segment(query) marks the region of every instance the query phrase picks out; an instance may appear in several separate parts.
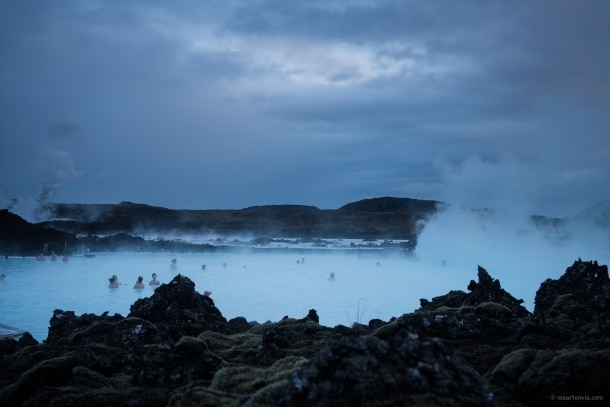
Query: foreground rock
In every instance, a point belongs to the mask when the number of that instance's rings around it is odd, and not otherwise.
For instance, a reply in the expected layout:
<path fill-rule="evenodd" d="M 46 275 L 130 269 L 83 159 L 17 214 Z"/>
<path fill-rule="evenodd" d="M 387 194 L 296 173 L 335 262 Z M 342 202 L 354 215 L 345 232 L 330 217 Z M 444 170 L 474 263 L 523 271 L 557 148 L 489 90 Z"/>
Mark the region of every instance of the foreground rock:
<path fill-rule="evenodd" d="M 387 322 L 374 320 L 367 325 L 327 327 L 319 325 L 315 309 L 302 319 L 286 318 L 275 323 L 251 324 L 242 317 L 227 321 L 209 297 L 198 294 L 192 281 L 180 275 L 156 289 L 154 294 L 133 304 L 129 315 L 76 315 L 71 311 L 54 310 L 47 340 L 40 345 L 28 333 L 19 340 L 0 340 L 0 405 L 123 406 L 143 405 L 152 406 L 350 406 L 354 405 L 399 406 L 407 405 L 482 406 L 563 405 L 560 396 L 608 397 L 609 335 L 610 286 L 607 267 L 578 260 L 557 280 L 546 280 L 537 292 L 534 314 L 529 312 L 480 266 L 477 281 L 470 281 L 467 292 L 456 290 L 430 300 L 422 299 L 420 309 Z"/>

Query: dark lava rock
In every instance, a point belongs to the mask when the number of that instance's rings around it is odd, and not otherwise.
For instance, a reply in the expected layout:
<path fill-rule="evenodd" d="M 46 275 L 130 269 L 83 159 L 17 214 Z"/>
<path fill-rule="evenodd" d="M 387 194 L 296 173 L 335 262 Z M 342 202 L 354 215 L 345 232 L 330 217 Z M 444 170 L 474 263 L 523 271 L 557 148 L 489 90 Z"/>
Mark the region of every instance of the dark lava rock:
<path fill-rule="evenodd" d="M 506 355 L 486 377 L 498 393 L 506 395 L 513 401 L 520 402 L 525 405 L 540 406 L 575 405 L 574 400 L 569 400 L 570 396 L 583 397 L 598 397 L 598 401 L 607 400 L 610 395 L 608 388 L 610 373 L 608 369 L 610 365 L 610 349 L 595 349 L 568 348 L 559 350 L 543 349 L 521 348 Z M 561 399 L 565 396 L 566 400 Z"/>
<path fill-rule="evenodd" d="M 319 317 L 316 310 L 314 309 L 310 309 L 307 316 L 304 318 L 307 318 L 317 323 L 319 323 Z"/>
<path fill-rule="evenodd" d="M 498 391 L 523 404 L 544 406 L 571 405 L 574 400 L 569 400 L 570 396 L 592 396 L 606 398 L 610 396 L 607 385 L 610 380 L 610 285 L 607 266 L 601 266 L 593 261 L 583 261 L 579 259 L 557 280 L 549 279 L 542 283 L 536 294 L 534 316 L 524 321 L 520 346 L 507 354 L 485 375 Z"/>
<path fill-rule="evenodd" d="M 454 308 L 466 306 L 478 306 L 484 303 L 493 303 L 502 305 L 507 308 L 517 317 L 524 317 L 530 315 L 529 311 L 521 305 L 524 301 L 521 299 L 516 299 L 502 288 L 499 280 L 493 279 L 483 267 L 478 266 L 478 282 L 472 280 L 467 287 L 470 293 L 465 293 L 459 290 L 451 291 L 446 295 L 434 298 L 430 301 L 423 299 L 420 300 L 422 310 L 427 310 L 436 309 L 443 306 Z"/>
<path fill-rule="evenodd" d="M 579 259 L 571 266 L 567 268 L 565 272 L 558 280 L 548 279 L 543 282 L 536 294 L 534 315 L 544 318 L 555 315 L 560 312 L 566 313 L 573 313 L 581 310 L 573 307 L 565 307 L 565 301 L 557 305 L 557 299 L 565 295 L 570 295 L 574 303 L 578 303 L 581 309 L 588 306 L 588 315 L 578 315 L 586 318 L 586 320 L 598 319 L 600 315 L 606 315 L 610 309 L 610 280 L 608 274 L 608 268 L 605 264 L 600 266 L 596 261 L 583 261 Z"/>
<path fill-rule="evenodd" d="M 125 318 L 119 314 L 112 316 L 105 314 L 98 316 L 94 314 L 83 314 L 79 317 L 72 311 L 57 310 L 54 310 L 50 321 L 48 335 L 45 341 L 48 344 L 66 345 L 70 341 L 70 337 L 74 334 L 84 331 L 91 327 L 95 328 L 97 324 L 113 324 L 123 320 Z"/>
<path fill-rule="evenodd" d="M 175 341 L 184 335 L 196 336 L 201 332 L 207 330 L 222 332 L 227 331 L 227 322 L 210 297 L 195 292 L 195 284 L 188 278 L 179 274 L 168 283 L 156 288 L 154 294 L 150 297 L 137 300 L 131 307 L 129 317 L 137 317 L 155 323 L 162 323 L 160 330 L 167 332 Z"/>
<path fill-rule="evenodd" d="M 227 332 L 232 334 L 243 333 L 249 330 L 252 326 L 246 319 L 245 317 L 236 317 L 228 321 L 227 326 Z"/>
<path fill-rule="evenodd" d="M 399 338 L 386 341 L 374 336 L 364 336 L 356 338 L 345 338 L 332 343 L 330 347 L 320 352 L 312 361 L 293 373 L 290 379 L 288 401 L 277 405 L 294 406 L 343 406 L 366 405 L 395 406 L 406 405 L 465 406 L 494 406 L 493 396 L 484 380 L 468 364 L 448 352 L 439 339 L 423 340 L 412 334 L 403 339 Z"/>
<path fill-rule="evenodd" d="M 50 228 L 43 228 L 32 224 L 5 209 L 0 209 L 0 252 L 3 255 L 37 255 L 46 249 L 45 255 L 50 255 L 53 250 L 58 254 L 64 254 L 63 249 L 65 246 L 74 247 L 78 239 L 75 235 Z"/>
<path fill-rule="evenodd" d="M 520 346 L 524 328 L 532 315 L 521 305 L 523 301 L 515 298 L 503 289 L 498 279 L 493 279 L 485 269 L 478 266 L 478 282 L 471 281 L 468 287 L 469 293 L 454 289 L 445 295 L 434 298 L 430 301 L 421 298 L 421 308 L 410 314 L 406 314 L 398 318 L 391 323 L 378 329 L 377 334 L 383 337 L 398 335 L 405 336 L 409 333 L 416 333 L 422 336 L 442 338 L 447 346 L 470 363 L 480 374 L 484 374 L 498 363 L 505 354 Z"/>

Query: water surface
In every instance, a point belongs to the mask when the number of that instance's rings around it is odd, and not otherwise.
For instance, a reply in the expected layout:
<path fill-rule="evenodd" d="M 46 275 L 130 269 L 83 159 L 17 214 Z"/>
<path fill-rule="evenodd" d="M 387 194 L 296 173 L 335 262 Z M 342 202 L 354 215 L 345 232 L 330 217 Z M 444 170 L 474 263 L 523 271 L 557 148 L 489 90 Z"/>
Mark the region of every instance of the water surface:
<path fill-rule="evenodd" d="M 302 319 L 312 308 L 317 310 L 321 324 L 328 326 L 349 325 L 355 322 L 367 323 L 372 318 L 387 320 L 418 309 L 420 298 L 432 298 L 456 289 L 466 290 L 469 281 L 476 278 L 477 263 L 468 261 L 458 264 L 437 259 L 422 260 L 412 256 L 391 254 L 376 250 L 330 251 L 297 251 L 275 252 L 254 250 L 223 253 L 185 254 L 118 253 L 98 254 L 95 258 L 73 257 L 66 262 L 13 257 L 0 260 L 0 272 L 8 275 L 0 284 L 0 322 L 29 331 L 39 342 L 47 338 L 49 321 L 55 308 L 74 312 L 78 315 L 85 313 L 100 314 L 107 311 L 127 316 L 131 306 L 137 299 L 152 296 L 155 287 L 147 286 L 154 271 L 162 283 L 167 283 L 179 273 L 193 279 L 197 292 L 212 291 L 212 298 L 225 318 L 244 317 L 250 321 L 277 321 L 286 316 Z M 526 307 L 533 311 L 533 300 L 540 283 L 549 277 L 557 278 L 569 264 L 555 270 L 518 268 L 487 269 L 492 276 L 501 280 L 503 287 L 518 298 L 524 298 Z M 108 278 L 115 273 L 123 284 L 117 289 L 108 289 Z M 140 290 L 132 288 L 140 274 L 144 277 L 147 288 Z M 173 258 L 177 258 L 177 269 L 171 270 L 170 263 Z"/>

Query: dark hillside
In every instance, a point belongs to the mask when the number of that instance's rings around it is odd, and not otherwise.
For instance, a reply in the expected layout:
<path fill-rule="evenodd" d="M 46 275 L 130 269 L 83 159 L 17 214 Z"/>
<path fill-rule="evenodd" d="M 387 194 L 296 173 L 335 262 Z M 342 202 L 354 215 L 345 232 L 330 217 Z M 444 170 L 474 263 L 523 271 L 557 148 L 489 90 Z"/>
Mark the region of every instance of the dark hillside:
<path fill-rule="evenodd" d="M 408 250 L 414 250 L 421 222 L 437 211 L 440 202 L 403 198 L 384 197 L 364 200 L 348 204 L 336 210 L 303 205 L 275 205 L 255 206 L 237 210 L 177 210 L 129 202 L 117 204 L 47 204 L 44 209 L 50 220 L 32 224 L 6 210 L 2 211 L 0 218 L 0 254 L 5 255 L 26 255 L 75 253 L 85 247 L 93 251 L 138 250 L 174 250 L 205 251 L 214 250 L 215 246 L 208 244 L 192 244 L 181 240 L 180 236 L 218 236 L 220 243 L 225 238 L 244 238 L 248 241 L 288 238 L 293 238 L 311 241 L 318 239 L 361 239 L 367 241 L 402 241 L 393 244 Z"/>
<path fill-rule="evenodd" d="M 417 232 L 417 223 L 436 211 L 437 202 L 403 198 L 393 198 L 387 197 L 361 201 L 346 205 L 337 210 L 322 210 L 314 206 L 298 205 L 272 205 L 248 207 L 241 210 L 174 210 L 135 203 L 123 202 L 118 205 L 55 204 L 51 208 L 54 220 L 40 223 L 41 226 L 52 227 L 76 234 L 87 235 L 114 234 L 118 233 L 139 234 L 151 232 L 176 234 L 183 233 L 214 234 L 227 236 L 236 235 L 249 235 L 253 237 L 330 238 L 393 239 L 408 239 L 414 242 Z"/>
<path fill-rule="evenodd" d="M 365 199 L 347 204 L 337 210 L 344 212 L 348 211 L 353 212 L 405 212 L 413 214 L 428 215 L 435 212 L 443 203 L 437 201 L 413 199 L 409 198 L 382 197 L 378 198 Z"/>
<path fill-rule="evenodd" d="M 0 212 L 0 252 L 4 255 L 37 255 L 41 253 L 49 255 L 53 252 L 59 255 L 62 254 L 67 247 L 73 248 L 77 240 L 75 235 L 51 228 L 39 227 L 28 222 L 3 208 Z"/>

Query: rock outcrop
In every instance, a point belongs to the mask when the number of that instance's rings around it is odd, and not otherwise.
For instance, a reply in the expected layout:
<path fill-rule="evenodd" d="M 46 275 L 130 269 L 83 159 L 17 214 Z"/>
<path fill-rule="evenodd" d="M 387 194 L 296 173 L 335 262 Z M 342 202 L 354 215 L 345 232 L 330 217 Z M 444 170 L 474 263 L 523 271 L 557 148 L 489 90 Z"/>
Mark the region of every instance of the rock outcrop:
<path fill-rule="evenodd" d="M 422 299 L 420 309 L 386 322 L 374 319 L 365 325 L 327 327 L 319 325 L 315 309 L 302 318 L 286 318 L 273 323 L 249 323 L 242 317 L 226 321 L 211 298 L 198 294 L 192 281 L 180 275 L 155 290 L 153 296 L 135 301 L 128 315 L 75 315 L 73 311 L 54 310 L 47 340 L 39 344 L 27 333 L 19 339 L 0 339 L 0 405 L 123 406 L 143 405 L 154 406 L 377 406 L 431 405 L 440 406 L 558 406 L 577 397 L 608 400 L 610 355 L 609 336 L 610 284 L 607 267 L 578 260 L 557 280 L 545 280 L 536 294 L 536 309 L 530 313 L 480 266 L 477 281 L 470 281 L 467 292 L 456 290 L 430 300 Z"/>

